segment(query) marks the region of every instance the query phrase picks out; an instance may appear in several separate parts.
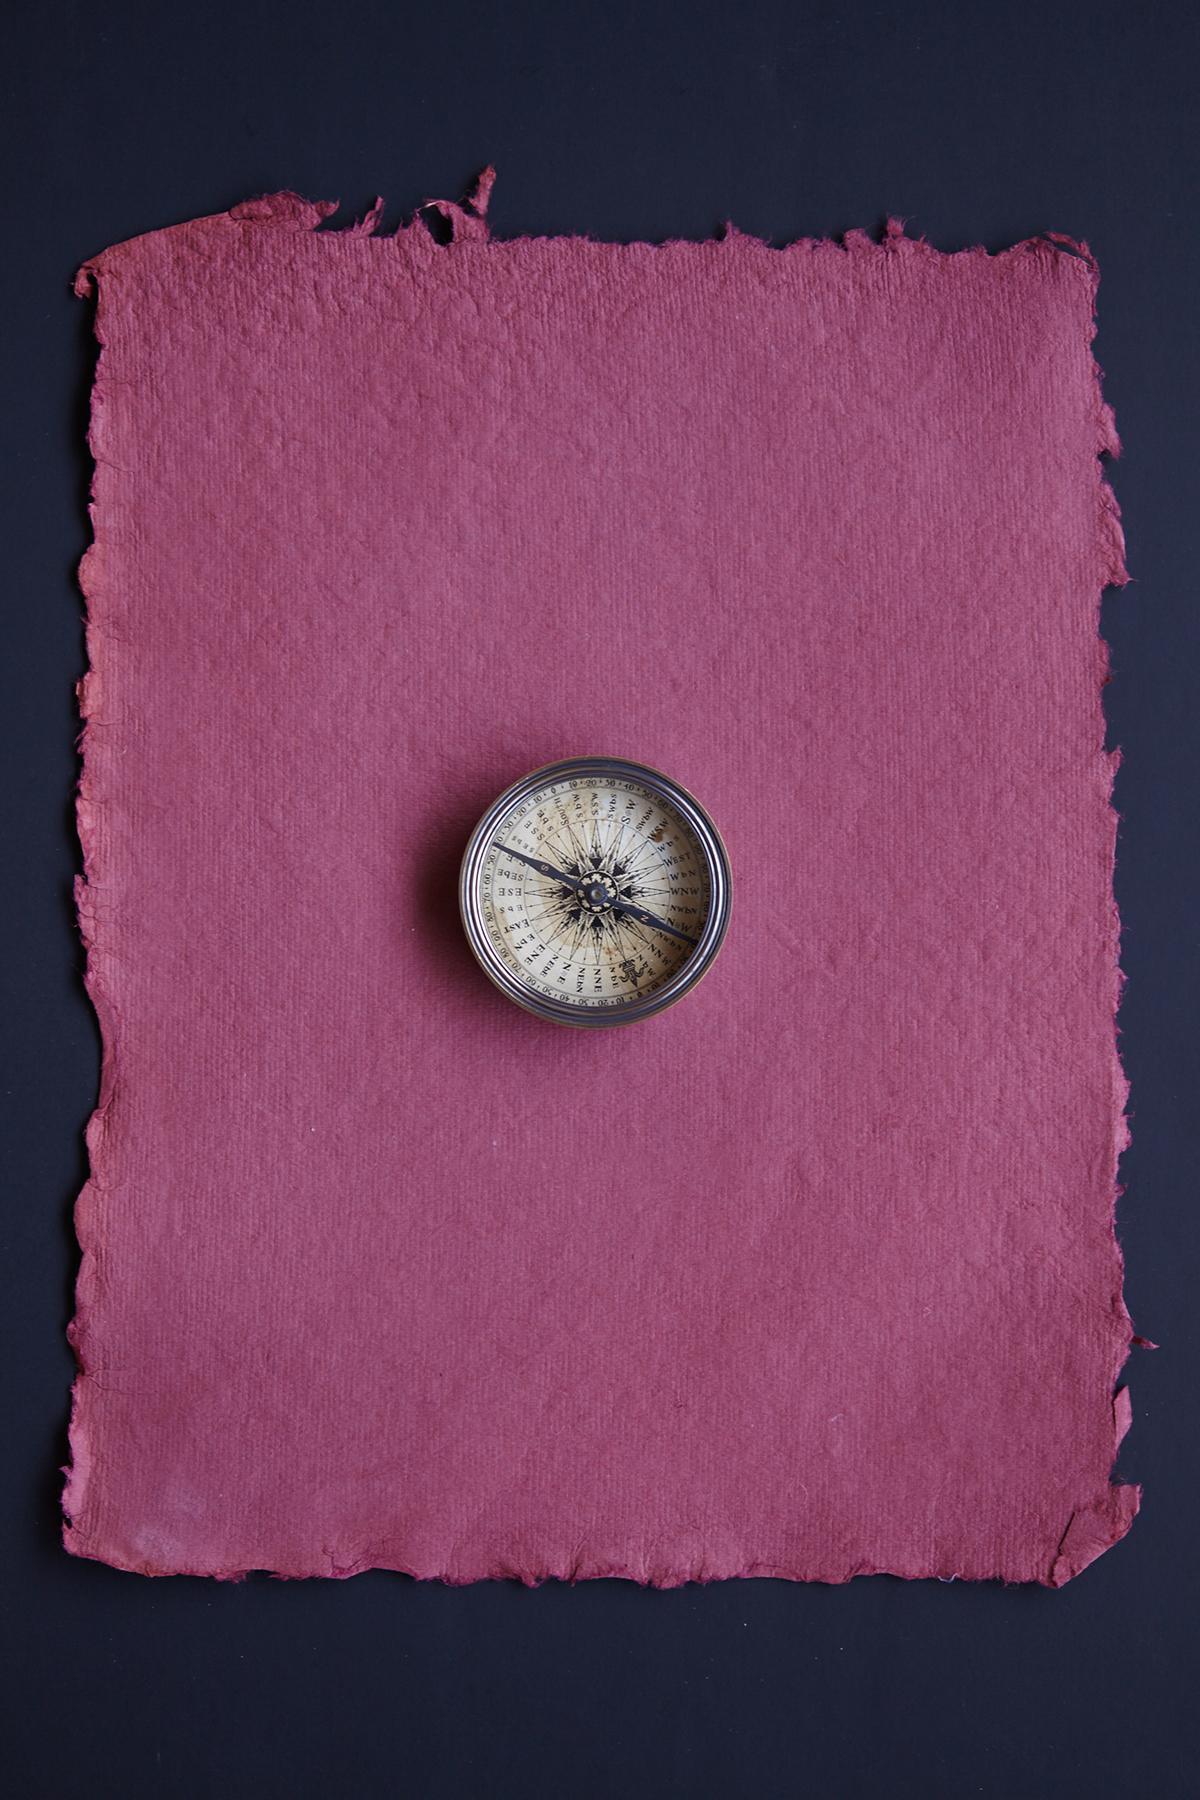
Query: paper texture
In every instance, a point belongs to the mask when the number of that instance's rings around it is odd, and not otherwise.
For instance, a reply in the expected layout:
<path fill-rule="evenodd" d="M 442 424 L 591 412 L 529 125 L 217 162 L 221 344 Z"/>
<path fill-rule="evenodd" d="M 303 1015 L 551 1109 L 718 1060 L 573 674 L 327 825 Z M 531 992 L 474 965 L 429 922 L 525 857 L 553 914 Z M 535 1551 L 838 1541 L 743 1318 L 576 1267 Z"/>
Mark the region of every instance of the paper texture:
<path fill-rule="evenodd" d="M 420 218 L 395 235 L 317 227 L 332 209 L 283 194 L 106 250 L 80 276 L 97 297 L 94 540 L 82 573 L 89 615 L 79 908 L 105 1057 L 83 1196 L 67 1546 L 145 1573 L 346 1575 L 375 1565 L 445 1579 L 623 1576 L 660 1585 L 746 1574 L 840 1581 L 864 1572 L 1063 1583 L 1125 1532 L 1138 1491 L 1109 1481 L 1128 1402 L 1113 1392 L 1131 1338 L 1112 1223 L 1125 1091 L 1115 1050 L 1112 760 L 1103 749 L 1100 589 L 1124 578 L 1120 531 L 1097 457 L 1116 445 L 1091 354 L 1095 267 L 1065 240 L 945 256 L 901 233 L 771 249 L 731 231 L 719 242 L 658 247 L 489 238 L 485 182 L 443 246 Z M 588 752 L 648 761 L 694 791 L 726 835 L 735 881 L 732 929 L 715 970 L 683 1004 L 642 1026 L 587 1035 L 538 1022 L 495 993 L 469 957 L 455 909 L 456 868 L 471 824 L 500 789 L 539 763 Z"/>

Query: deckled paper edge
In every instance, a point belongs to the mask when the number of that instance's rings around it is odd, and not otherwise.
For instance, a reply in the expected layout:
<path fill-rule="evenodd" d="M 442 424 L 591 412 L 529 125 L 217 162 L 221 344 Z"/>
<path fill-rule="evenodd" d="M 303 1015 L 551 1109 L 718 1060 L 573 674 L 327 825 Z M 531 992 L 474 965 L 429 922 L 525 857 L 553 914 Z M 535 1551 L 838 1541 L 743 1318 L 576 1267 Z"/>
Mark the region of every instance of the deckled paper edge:
<path fill-rule="evenodd" d="M 85 952 L 85 984 L 99 1024 L 102 1046 L 99 1098 L 85 1130 L 90 1172 L 75 1205 L 74 1223 L 81 1254 L 74 1316 L 66 1331 L 76 1359 L 62 1506 L 64 1546 L 75 1555 L 110 1561 L 84 1545 L 74 1526 L 91 1476 L 93 1451 L 81 1404 L 84 1384 L 99 1377 L 88 1354 L 88 1317 L 106 1278 L 101 1213 L 106 1184 L 108 1115 L 119 1084 L 120 1019 L 110 987 L 101 902 L 106 856 L 103 794 L 110 761 L 103 736 L 105 604 L 104 549 L 97 521 L 105 457 L 103 304 L 100 291 L 101 265 L 115 246 L 80 267 L 75 294 L 95 300 L 94 329 L 99 351 L 92 387 L 88 441 L 94 467 L 88 510 L 93 538 L 80 563 L 78 579 L 85 603 L 87 670 L 76 686 L 82 723 L 76 813 L 83 868 L 75 883 L 77 918 Z M 1123 1297 L 1124 1261 L 1116 1234 L 1119 1158 L 1130 1142 L 1126 1108 L 1129 1088 L 1121 1063 L 1116 1022 L 1123 982 L 1119 961 L 1120 924 L 1113 886 L 1118 818 L 1111 800 L 1121 752 L 1104 750 L 1103 688 L 1109 677 L 1109 650 L 1099 630 L 1102 592 L 1129 582 L 1119 507 L 1100 460 L 1121 453 L 1113 412 L 1102 396 L 1102 371 L 1091 357 L 1095 431 L 1098 576 L 1095 600 L 1099 674 L 1095 696 L 1098 752 L 1106 766 L 1113 1028 L 1111 1056 L 1113 1111 L 1110 1226 L 1117 1274 L 1111 1305 L 1125 1332 L 1113 1369 L 1113 1445 L 1109 1479 L 1095 1499 L 1072 1510 L 1042 1585 L 1057 1589 L 1124 1537 L 1141 1505 L 1141 1486 L 1111 1481 L 1111 1468 L 1132 1419 L 1129 1389 L 1115 1386 L 1135 1338 Z M 1054 232 L 1021 241 L 998 253 L 975 247 L 947 253 L 906 234 L 904 220 L 889 217 L 882 241 L 855 229 L 836 239 L 800 238 L 778 251 L 727 224 L 721 243 L 757 244 L 770 255 L 838 253 L 855 257 L 919 256 L 941 260 L 978 259 L 1000 262 L 1028 255 L 1066 257 L 1077 263 L 1091 287 L 1091 340 L 1095 337 L 1099 267 L 1086 243 Z M 379 198 L 363 217 L 329 236 L 367 238 L 433 255 L 469 244 L 494 244 L 485 218 L 496 171 L 489 165 L 463 203 L 429 200 L 390 237 L 380 231 L 384 202 Z M 532 1586 L 545 1579 L 621 1578 L 660 1588 L 716 1579 L 769 1577 L 827 1582 L 896 1571 L 860 1565 L 835 1578 L 753 1564 L 732 1571 L 673 1571 L 578 1565 L 531 1575 L 525 1568 L 496 1567 L 486 1578 L 516 1579 Z M 336 201 L 311 201 L 287 191 L 248 200 L 221 214 L 164 229 L 177 232 L 220 221 L 242 226 L 312 232 L 339 209 Z M 370 1559 L 340 1568 L 330 1558 L 329 1577 L 344 1578 L 383 1564 Z M 630 253 L 700 247 L 672 239 L 664 244 L 610 246 Z M 391 1566 L 399 1572 L 456 1585 L 454 1576 Z M 197 1571 L 219 1579 L 241 1580 L 249 1570 Z M 436 213 L 449 240 L 435 234 L 425 215 Z M 123 1565 L 146 1574 L 190 1573 Z M 506 243 L 580 241 L 517 238 Z"/>

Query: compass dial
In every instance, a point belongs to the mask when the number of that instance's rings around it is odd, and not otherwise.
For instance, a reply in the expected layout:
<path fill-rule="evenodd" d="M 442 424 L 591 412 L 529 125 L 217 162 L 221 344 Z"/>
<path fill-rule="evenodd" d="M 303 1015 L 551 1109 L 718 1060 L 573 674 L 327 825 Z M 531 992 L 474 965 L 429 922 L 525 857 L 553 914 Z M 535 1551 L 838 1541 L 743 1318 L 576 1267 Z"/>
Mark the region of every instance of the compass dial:
<path fill-rule="evenodd" d="M 538 770 L 500 796 L 473 832 L 462 866 L 461 903 L 467 937 L 486 972 L 514 1000 L 543 1016 L 576 1025 L 606 1025 L 645 1017 L 680 998 L 704 973 L 718 950 L 728 921 L 730 885 L 727 857 L 715 828 L 694 799 L 658 771 L 615 759 L 583 758 Z"/>

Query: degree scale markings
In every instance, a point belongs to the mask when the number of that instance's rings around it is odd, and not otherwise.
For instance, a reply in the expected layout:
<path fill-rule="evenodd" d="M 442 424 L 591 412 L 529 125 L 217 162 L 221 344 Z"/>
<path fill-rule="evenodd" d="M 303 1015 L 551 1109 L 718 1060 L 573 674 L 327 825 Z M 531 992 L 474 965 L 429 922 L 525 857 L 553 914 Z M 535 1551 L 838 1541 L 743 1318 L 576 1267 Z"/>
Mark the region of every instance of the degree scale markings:
<path fill-rule="evenodd" d="M 584 1008 L 610 1008 L 653 993 L 674 977 L 699 940 L 711 901 L 707 866 L 691 827 L 668 800 L 627 778 L 552 780 L 498 821 L 481 869 L 481 896 L 488 938 L 504 962 L 535 992 Z"/>

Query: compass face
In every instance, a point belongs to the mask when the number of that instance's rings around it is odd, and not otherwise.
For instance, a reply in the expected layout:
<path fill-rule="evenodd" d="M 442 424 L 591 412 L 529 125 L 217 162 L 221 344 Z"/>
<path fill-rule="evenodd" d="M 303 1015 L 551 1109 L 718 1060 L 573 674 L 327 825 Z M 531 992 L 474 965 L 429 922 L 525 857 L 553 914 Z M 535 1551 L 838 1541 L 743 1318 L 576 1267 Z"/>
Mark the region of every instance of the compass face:
<path fill-rule="evenodd" d="M 509 997 L 545 1018 L 585 1026 L 631 1022 L 663 1009 L 696 984 L 720 947 L 729 914 L 730 883 L 727 857 L 715 828 L 694 799 L 662 774 L 641 765 L 605 758 L 583 758 L 538 770 L 500 796 L 473 832 L 462 866 L 461 901 L 466 933 L 483 968 Z"/>

